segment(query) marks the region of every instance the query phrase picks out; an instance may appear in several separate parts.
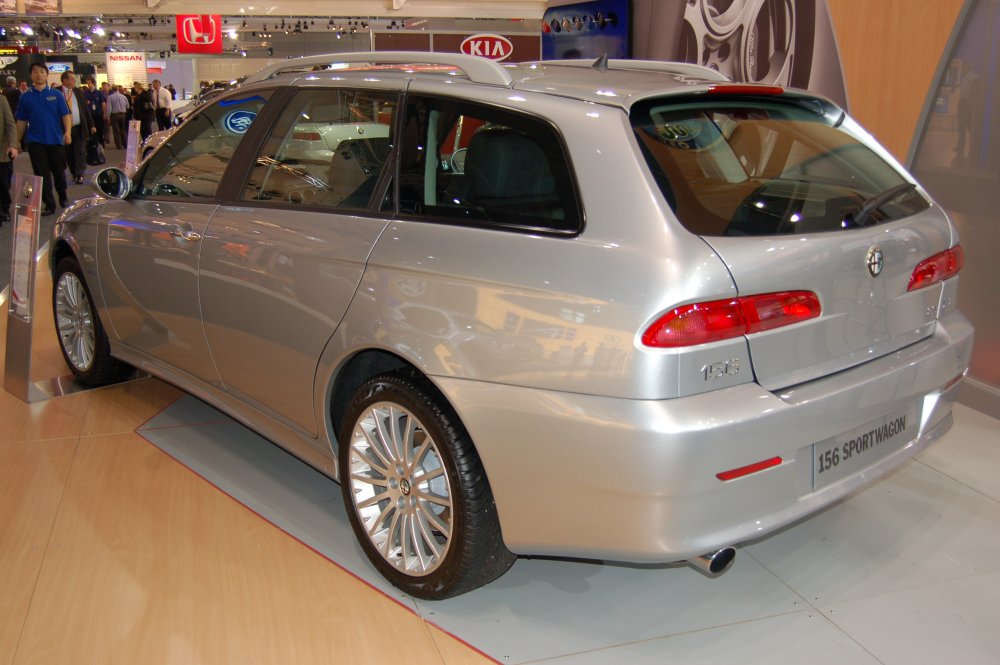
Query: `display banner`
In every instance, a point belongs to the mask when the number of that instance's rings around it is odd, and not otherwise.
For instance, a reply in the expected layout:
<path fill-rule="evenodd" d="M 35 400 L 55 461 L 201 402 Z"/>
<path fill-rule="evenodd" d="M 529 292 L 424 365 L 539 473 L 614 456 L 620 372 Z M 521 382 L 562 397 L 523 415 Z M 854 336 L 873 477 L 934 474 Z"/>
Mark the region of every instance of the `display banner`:
<path fill-rule="evenodd" d="M 17 5 L 16 0 L 0 0 L 0 15 L 9 15 L 17 13 Z"/>
<path fill-rule="evenodd" d="M 5 78 L 8 76 L 14 76 L 17 78 L 24 78 L 19 76 L 20 72 L 23 68 L 17 66 L 18 61 L 21 60 L 20 54 L 16 48 L 0 48 L 0 77 Z"/>
<path fill-rule="evenodd" d="M 140 129 L 140 120 L 131 120 L 128 125 L 128 129 L 125 156 L 125 170 L 131 176 L 134 172 L 139 161 L 138 155 L 139 147 L 141 142 Z"/>
<path fill-rule="evenodd" d="M 144 52 L 111 52 L 106 54 L 106 63 L 109 83 L 113 85 L 123 85 L 129 88 L 135 82 L 147 83 L 146 57 Z"/>
<path fill-rule="evenodd" d="M 29 322 L 32 317 L 32 303 L 34 276 L 34 255 L 38 233 L 38 225 L 40 216 L 42 181 L 41 177 L 18 174 L 11 193 L 15 201 L 15 207 L 10 286 L 9 314 Z"/>
<path fill-rule="evenodd" d="M 24 7 L 26 15 L 56 15 L 60 13 L 60 4 L 59 0 L 25 0 Z"/>
<path fill-rule="evenodd" d="M 222 20 L 221 15 L 176 15 L 175 24 L 177 28 L 177 49 L 179 53 L 221 54 L 222 50 Z"/>

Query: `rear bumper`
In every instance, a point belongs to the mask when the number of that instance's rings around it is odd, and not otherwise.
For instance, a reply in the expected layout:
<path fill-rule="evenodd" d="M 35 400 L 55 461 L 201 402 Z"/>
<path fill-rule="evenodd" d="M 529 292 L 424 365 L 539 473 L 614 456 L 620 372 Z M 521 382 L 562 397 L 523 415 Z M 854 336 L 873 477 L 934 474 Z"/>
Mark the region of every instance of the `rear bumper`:
<path fill-rule="evenodd" d="M 828 505 L 894 469 L 943 435 L 951 426 L 951 408 L 971 353 L 973 327 L 956 311 L 941 321 L 932 336 L 886 357 L 776 394 L 752 383 L 674 400 L 644 401 L 555 392 L 437 377 L 436 381 L 458 411 L 478 448 L 491 482 L 506 543 L 513 552 L 639 562 L 677 561 L 764 535 Z M 813 489 L 813 445 L 908 408 L 917 418 L 908 444 L 871 460 L 867 467 L 819 489 Z M 760 473 L 722 483 L 715 474 L 776 456 L 784 463 Z"/>

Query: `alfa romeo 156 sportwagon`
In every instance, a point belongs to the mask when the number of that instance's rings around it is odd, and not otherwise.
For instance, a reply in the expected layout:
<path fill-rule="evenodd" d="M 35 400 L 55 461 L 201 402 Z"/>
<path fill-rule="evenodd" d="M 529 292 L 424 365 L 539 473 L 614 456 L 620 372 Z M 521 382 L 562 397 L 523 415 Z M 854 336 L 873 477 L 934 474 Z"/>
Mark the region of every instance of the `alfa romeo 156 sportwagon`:
<path fill-rule="evenodd" d="M 954 226 L 922 188 L 846 112 L 821 97 L 778 87 L 735 84 L 699 66 L 634 61 L 546 62 L 504 66 L 484 59 L 451 54 L 365 53 L 303 58 L 276 64 L 196 111 L 130 175 L 111 167 L 95 176 L 96 197 L 76 203 L 57 223 L 51 250 L 54 308 L 62 351 L 81 383 L 102 385 L 136 366 L 203 398 L 339 481 L 356 536 L 376 568 L 398 587 L 420 598 L 442 598 L 469 591 L 499 577 L 519 555 L 549 555 L 638 562 L 693 561 L 711 573 L 726 569 L 737 545 L 814 512 L 904 463 L 950 428 L 952 402 L 969 360 L 973 329 L 955 306 L 962 251 Z"/>

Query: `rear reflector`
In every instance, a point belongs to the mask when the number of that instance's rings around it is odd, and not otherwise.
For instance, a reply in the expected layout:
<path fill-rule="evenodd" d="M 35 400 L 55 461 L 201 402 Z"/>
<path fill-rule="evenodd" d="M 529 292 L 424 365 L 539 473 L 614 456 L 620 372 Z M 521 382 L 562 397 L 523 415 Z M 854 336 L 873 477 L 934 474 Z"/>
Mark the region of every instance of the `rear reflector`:
<path fill-rule="evenodd" d="M 919 263 L 911 274 L 907 291 L 912 291 L 927 287 L 938 282 L 943 281 L 957 274 L 964 265 L 964 253 L 960 245 L 956 245 L 955 247 L 935 255 Z"/>
<path fill-rule="evenodd" d="M 747 296 L 728 300 L 717 300 L 680 306 L 661 316 L 642 335 L 643 345 L 656 348 L 673 348 L 690 346 L 729 339 L 793 324 L 817 317 L 822 313 L 819 300 L 815 293 L 804 291 L 791 291 Z"/>
<path fill-rule="evenodd" d="M 749 475 L 755 473 L 780 465 L 782 462 L 782 457 L 774 457 L 756 463 L 735 469 L 718 473 L 717 478 L 723 481 L 731 480 Z"/>
<path fill-rule="evenodd" d="M 293 140 L 319 141 L 321 138 L 320 134 L 316 132 L 295 132 L 292 136 Z"/>
<path fill-rule="evenodd" d="M 759 95 L 765 95 L 770 96 L 783 94 L 785 91 L 783 87 L 751 84 L 714 84 L 709 86 L 708 90 L 709 94 Z"/>

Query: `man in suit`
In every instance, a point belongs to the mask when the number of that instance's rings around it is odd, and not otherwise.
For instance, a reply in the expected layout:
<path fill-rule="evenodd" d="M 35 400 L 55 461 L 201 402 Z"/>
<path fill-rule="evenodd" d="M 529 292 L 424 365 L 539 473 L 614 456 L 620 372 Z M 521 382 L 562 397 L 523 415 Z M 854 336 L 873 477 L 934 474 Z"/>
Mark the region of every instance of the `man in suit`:
<path fill-rule="evenodd" d="M 66 162 L 75 182 L 82 184 L 87 165 L 86 160 L 86 143 L 92 134 L 96 134 L 96 128 L 89 110 L 87 101 L 81 90 L 76 87 L 76 75 L 68 70 L 61 75 L 62 85 L 59 89 L 64 97 L 71 116 L 71 142 L 66 147 Z"/>
<path fill-rule="evenodd" d="M 10 193 L 10 187 L 13 170 L 13 159 L 18 155 L 17 142 L 17 131 L 15 121 L 5 97 L 0 100 L 0 224 L 9 221 L 9 212 L 12 201 Z"/>
<path fill-rule="evenodd" d="M 156 120 L 154 104 L 150 91 L 146 89 L 143 83 L 137 81 L 133 83 L 136 93 L 133 104 L 133 112 L 134 118 L 140 120 L 140 131 L 141 139 L 144 140 L 153 133 L 153 127 Z"/>
<path fill-rule="evenodd" d="M 17 81 L 14 76 L 8 76 L 6 79 L 6 86 L 3 91 L 4 98 L 6 97 L 12 113 L 16 113 L 16 109 L 22 92 L 18 87 Z"/>

